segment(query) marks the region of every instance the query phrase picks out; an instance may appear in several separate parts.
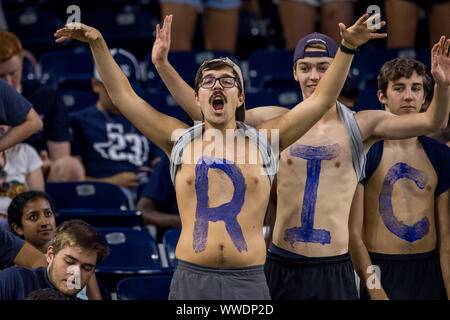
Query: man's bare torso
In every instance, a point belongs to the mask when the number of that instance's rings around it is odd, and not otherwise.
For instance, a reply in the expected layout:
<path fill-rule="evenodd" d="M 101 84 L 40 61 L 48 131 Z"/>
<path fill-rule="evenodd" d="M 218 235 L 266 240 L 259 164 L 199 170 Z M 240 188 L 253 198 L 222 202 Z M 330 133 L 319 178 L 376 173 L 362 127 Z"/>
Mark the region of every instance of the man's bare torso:
<path fill-rule="evenodd" d="M 245 148 L 246 160 L 241 158 L 242 154 L 235 148 L 235 157 L 231 158 L 224 147 L 221 155 L 215 152 L 206 152 L 207 148 L 211 147 L 211 143 L 204 143 L 202 148 L 196 150 L 193 141 L 184 151 L 182 156 L 184 163 L 179 167 L 175 181 L 175 186 L 182 225 L 182 232 L 177 246 L 176 253 L 177 258 L 193 263 L 206 266 L 239 267 L 265 264 L 266 248 L 262 232 L 263 222 L 267 207 L 270 191 L 270 181 L 268 176 L 261 173 L 262 166 L 259 156 L 254 164 L 249 163 L 249 144 L 253 144 L 246 139 Z M 211 164 L 213 159 L 226 159 L 234 163 L 221 163 Z"/>
<path fill-rule="evenodd" d="M 435 200 L 434 193 L 437 183 L 437 175 L 430 161 L 418 140 L 414 139 L 406 141 L 384 141 L 384 147 L 381 161 L 365 188 L 364 241 L 367 247 L 368 251 L 389 254 L 403 254 L 427 252 L 433 250 L 436 246 L 435 211 L 434 206 Z"/>
<path fill-rule="evenodd" d="M 277 182 L 277 213 L 273 235 L 273 244 L 295 253 L 311 257 L 330 256 L 339 255 L 348 252 L 348 220 L 350 208 L 357 183 L 357 178 L 353 165 L 348 133 L 339 116 L 335 107 L 331 111 L 295 143 L 281 153 Z"/>

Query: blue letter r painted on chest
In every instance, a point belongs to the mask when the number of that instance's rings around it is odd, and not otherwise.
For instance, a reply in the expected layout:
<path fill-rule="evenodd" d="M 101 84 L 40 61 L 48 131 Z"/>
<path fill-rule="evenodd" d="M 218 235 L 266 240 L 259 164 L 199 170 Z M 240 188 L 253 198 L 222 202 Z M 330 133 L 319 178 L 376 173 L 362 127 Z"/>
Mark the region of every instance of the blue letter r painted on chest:
<path fill-rule="evenodd" d="M 193 239 L 193 247 L 196 253 L 205 251 L 208 233 L 208 226 L 209 222 L 225 221 L 226 230 L 230 236 L 233 243 L 239 252 L 247 251 L 247 246 L 240 226 L 237 220 L 237 216 L 240 212 L 244 203 L 246 188 L 244 176 L 238 166 L 224 158 L 216 162 L 214 158 L 203 156 L 196 165 L 196 175 L 195 186 L 197 199 L 196 222 L 195 220 Z M 209 169 L 217 169 L 221 170 L 231 179 L 234 189 L 232 200 L 229 202 L 213 208 L 209 207 L 208 184 L 208 173 Z"/>

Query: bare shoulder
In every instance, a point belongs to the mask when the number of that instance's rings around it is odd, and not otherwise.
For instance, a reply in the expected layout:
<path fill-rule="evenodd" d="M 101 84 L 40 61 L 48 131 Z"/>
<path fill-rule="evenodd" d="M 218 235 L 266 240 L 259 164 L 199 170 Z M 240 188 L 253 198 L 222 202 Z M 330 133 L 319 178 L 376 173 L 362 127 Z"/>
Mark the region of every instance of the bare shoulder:
<path fill-rule="evenodd" d="M 375 126 L 388 116 L 392 114 L 383 110 L 363 110 L 355 113 L 355 119 L 358 125 L 363 141 L 365 141 L 372 137 L 374 130 Z"/>
<path fill-rule="evenodd" d="M 251 126 L 256 127 L 264 122 L 278 117 L 290 111 L 290 109 L 284 107 L 274 106 L 261 106 L 263 107 L 258 107 L 246 110 L 246 124 Z"/>

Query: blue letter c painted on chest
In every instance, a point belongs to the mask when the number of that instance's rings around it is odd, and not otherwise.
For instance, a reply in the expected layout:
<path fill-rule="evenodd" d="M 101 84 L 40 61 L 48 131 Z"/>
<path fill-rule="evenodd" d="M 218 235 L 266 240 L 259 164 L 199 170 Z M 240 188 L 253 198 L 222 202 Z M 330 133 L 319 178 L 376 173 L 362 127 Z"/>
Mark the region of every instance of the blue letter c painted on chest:
<path fill-rule="evenodd" d="M 400 179 L 404 178 L 413 180 L 419 189 L 423 189 L 427 182 L 427 176 L 421 171 L 409 166 L 405 163 L 399 162 L 389 169 L 384 180 L 379 198 L 379 210 L 383 221 L 386 227 L 393 233 L 400 238 L 409 242 L 413 242 L 423 238 L 429 231 L 429 221 L 427 217 L 425 217 L 411 226 L 409 226 L 398 220 L 393 213 L 392 204 L 392 195 L 394 184 Z"/>

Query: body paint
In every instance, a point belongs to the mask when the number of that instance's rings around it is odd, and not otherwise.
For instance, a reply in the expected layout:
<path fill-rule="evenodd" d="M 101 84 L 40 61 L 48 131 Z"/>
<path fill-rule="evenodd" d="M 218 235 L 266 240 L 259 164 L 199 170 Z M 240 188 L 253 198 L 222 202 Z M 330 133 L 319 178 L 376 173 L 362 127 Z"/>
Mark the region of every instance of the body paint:
<path fill-rule="evenodd" d="M 234 245 L 239 252 L 247 251 L 247 246 L 240 226 L 237 220 L 237 216 L 240 212 L 244 203 L 246 188 L 245 180 L 240 168 L 232 162 L 225 159 L 217 159 L 203 156 L 198 162 L 196 166 L 196 175 L 195 186 L 197 198 L 197 206 L 193 237 L 193 247 L 196 253 L 204 251 L 206 246 L 209 222 L 224 221 L 226 229 Z M 209 169 L 217 169 L 221 170 L 231 179 L 234 189 L 232 200 L 229 202 L 213 208 L 209 207 L 208 184 L 208 173 Z"/>
<path fill-rule="evenodd" d="M 328 146 L 313 147 L 299 144 L 296 144 L 290 147 L 290 155 L 307 160 L 307 175 L 303 199 L 303 204 L 301 214 L 301 227 L 296 227 L 286 230 L 284 236 L 284 240 L 290 242 L 292 247 L 295 241 L 304 242 L 309 242 L 325 244 L 330 243 L 331 239 L 330 232 L 323 229 L 314 229 L 314 220 L 315 208 L 317 197 L 317 192 L 321 167 L 321 161 L 326 160 L 331 160 L 335 158 L 339 155 L 340 151 L 339 145 L 335 144 Z"/>
<path fill-rule="evenodd" d="M 392 194 L 394 185 L 398 180 L 403 178 L 413 180 L 419 189 L 423 189 L 426 185 L 427 181 L 427 177 L 425 173 L 421 171 L 409 166 L 405 163 L 399 162 L 390 168 L 383 182 L 379 199 L 379 210 L 383 221 L 388 230 L 400 238 L 409 242 L 413 242 L 423 238 L 429 231 L 429 221 L 427 217 L 425 217 L 411 226 L 409 226 L 400 221 L 395 217 L 392 206 Z"/>

